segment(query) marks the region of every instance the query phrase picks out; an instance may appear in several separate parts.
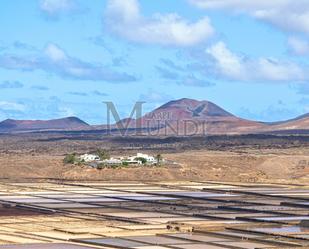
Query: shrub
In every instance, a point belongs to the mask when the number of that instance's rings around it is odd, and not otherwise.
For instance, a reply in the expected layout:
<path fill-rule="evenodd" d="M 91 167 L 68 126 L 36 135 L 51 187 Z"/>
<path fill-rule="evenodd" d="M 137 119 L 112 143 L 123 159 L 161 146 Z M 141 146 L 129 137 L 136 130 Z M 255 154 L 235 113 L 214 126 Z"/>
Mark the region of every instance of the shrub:
<path fill-rule="evenodd" d="M 63 161 L 65 164 L 73 164 L 77 161 L 76 156 L 76 154 L 72 153 L 74 154 L 70 154 L 66 155 Z"/>
<path fill-rule="evenodd" d="M 124 161 L 122 163 L 123 166 L 128 166 L 130 164 L 128 162 Z"/>
<path fill-rule="evenodd" d="M 101 163 L 97 165 L 97 169 L 100 170 L 102 170 L 105 166 L 105 165 Z"/>
<path fill-rule="evenodd" d="M 116 164 L 112 164 L 114 165 L 110 165 L 110 168 L 115 169 L 119 168 L 120 166 Z"/>
<path fill-rule="evenodd" d="M 146 164 L 147 162 L 147 161 L 145 158 L 141 157 L 136 157 L 135 160 L 140 161 L 143 163 L 141 164 Z"/>
<path fill-rule="evenodd" d="M 104 149 L 97 149 L 96 153 L 100 158 L 101 160 L 110 159 L 110 155 L 108 151 Z"/>

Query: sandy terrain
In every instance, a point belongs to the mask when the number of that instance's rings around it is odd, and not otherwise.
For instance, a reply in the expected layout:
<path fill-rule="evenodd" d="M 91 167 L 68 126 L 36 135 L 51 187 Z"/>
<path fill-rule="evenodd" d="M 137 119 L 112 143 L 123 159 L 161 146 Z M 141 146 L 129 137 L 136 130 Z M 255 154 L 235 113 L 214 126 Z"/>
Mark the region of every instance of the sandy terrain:
<path fill-rule="evenodd" d="M 98 133 L 89 134 L 77 133 L 29 133 L 14 135 L 0 135 L 0 178 L 20 179 L 31 178 L 45 178 L 91 180 L 130 180 L 147 181 L 170 180 L 206 180 L 263 182 L 268 181 L 280 181 L 296 183 L 309 182 L 309 136 L 268 136 L 264 135 L 230 136 L 168 138 L 150 137 L 108 137 Z M 165 158 L 178 163 L 177 165 L 170 165 L 157 168 L 153 167 L 148 167 L 112 169 L 106 169 L 98 170 L 83 166 L 63 165 L 63 158 L 68 153 L 76 152 L 81 154 L 94 151 L 99 148 L 106 148 L 112 156 L 134 155 L 137 151 L 155 155 L 159 153 Z"/>
<path fill-rule="evenodd" d="M 83 166 L 64 165 L 62 161 L 63 157 L 62 155 L 31 154 L 22 152 L 18 153 L 4 153 L 0 154 L 0 177 L 17 179 L 26 178 L 47 178 L 93 180 L 133 180 L 146 181 L 169 180 L 212 180 L 231 181 L 270 182 L 290 182 L 295 183 L 308 182 L 309 178 L 309 148 L 302 148 L 304 149 L 260 150 L 245 149 L 241 151 L 214 151 L 206 149 L 172 153 L 163 153 L 164 158 L 177 162 L 179 165 L 160 166 L 162 167 L 135 167 L 116 169 L 106 169 L 98 170 Z"/>

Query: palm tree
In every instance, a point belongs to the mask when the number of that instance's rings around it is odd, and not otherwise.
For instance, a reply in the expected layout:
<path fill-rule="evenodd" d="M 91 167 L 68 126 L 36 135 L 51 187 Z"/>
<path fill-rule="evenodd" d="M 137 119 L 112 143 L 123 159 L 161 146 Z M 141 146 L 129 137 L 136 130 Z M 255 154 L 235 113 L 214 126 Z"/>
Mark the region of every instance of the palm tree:
<path fill-rule="evenodd" d="M 157 165 L 161 165 L 160 164 L 163 158 L 161 154 L 157 154 L 155 157 L 157 161 Z"/>

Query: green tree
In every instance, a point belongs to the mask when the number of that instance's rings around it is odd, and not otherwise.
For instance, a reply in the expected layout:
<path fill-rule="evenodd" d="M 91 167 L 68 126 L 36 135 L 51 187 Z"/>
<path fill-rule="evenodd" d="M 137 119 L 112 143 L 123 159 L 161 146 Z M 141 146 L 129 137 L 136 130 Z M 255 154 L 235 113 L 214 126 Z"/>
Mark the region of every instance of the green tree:
<path fill-rule="evenodd" d="M 96 153 L 100 158 L 101 160 L 110 159 L 110 155 L 108 151 L 104 149 L 97 149 Z"/>
<path fill-rule="evenodd" d="M 74 153 L 72 154 L 70 154 L 66 155 L 63 161 L 65 164 L 73 164 L 77 161 L 76 154 Z"/>
<path fill-rule="evenodd" d="M 134 159 L 143 163 L 141 164 L 146 164 L 147 163 L 147 159 L 146 159 L 142 157 L 137 157 Z"/>
<path fill-rule="evenodd" d="M 123 166 L 128 166 L 130 164 L 128 162 L 124 161 L 122 163 Z"/>

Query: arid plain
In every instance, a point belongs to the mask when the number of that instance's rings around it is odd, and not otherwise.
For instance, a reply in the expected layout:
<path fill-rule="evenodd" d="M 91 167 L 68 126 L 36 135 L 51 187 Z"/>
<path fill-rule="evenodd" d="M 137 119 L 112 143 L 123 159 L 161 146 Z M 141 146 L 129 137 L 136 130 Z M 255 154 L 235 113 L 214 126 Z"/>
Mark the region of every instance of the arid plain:
<path fill-rule="evenodd" d="M 297 183 L 308 182 L 309 176 L 309 142 L 306 136 L 298 136 L 290 137 L 249 135 L 245 136 L 222 136 L 179 138 L 125 138 L 115 137 L 107 138 L 96 134 L 31 133 L 20 135 L 2 135 L 0 147 L 0 175 L 2 179 L 6 178 L 12 180 L 29 179 L 34 178 L 38 180 L 46 178 L 55 179 L 80 180 L 130 180 L 135 181 L 182 180 L 209 180 L 247 182 L 276 182 Z M 109 151 L 112 156 L 127 155 L 138 152 L 144 152 L 150 154 L 161 153 L 166 160 L 170 160 L 177 163 L 170 165 L 164 165 L 160 167 L 142 167 L 130 166 L 113 169 L 107 168 L 100 170 L 85 166 L 73 165 L 67 165 L 63 163 L 64 156 L 68 153 L 84 153 L 98 149 L 103 148 Z"/>

